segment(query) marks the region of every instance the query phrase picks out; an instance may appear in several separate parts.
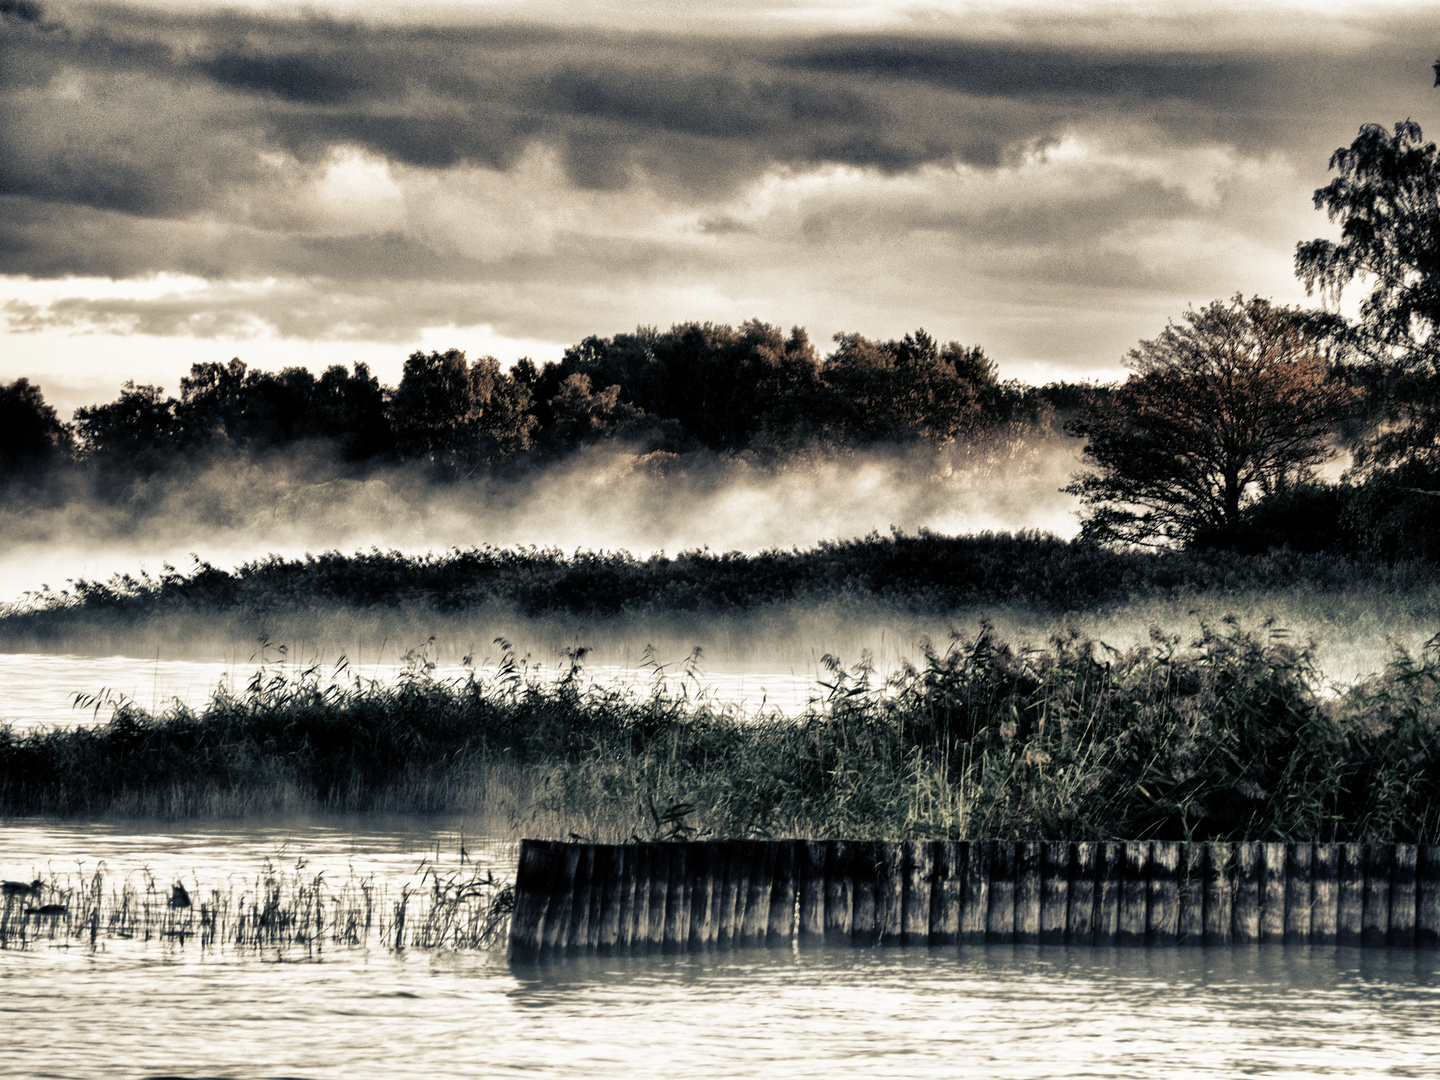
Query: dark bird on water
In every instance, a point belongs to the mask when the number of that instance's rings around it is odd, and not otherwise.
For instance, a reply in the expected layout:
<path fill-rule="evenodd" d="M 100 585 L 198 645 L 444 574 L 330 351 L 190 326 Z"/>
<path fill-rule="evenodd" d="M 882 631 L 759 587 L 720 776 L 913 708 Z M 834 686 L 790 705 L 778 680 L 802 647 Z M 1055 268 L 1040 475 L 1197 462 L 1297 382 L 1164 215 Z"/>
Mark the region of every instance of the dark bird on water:
<path fill-rule="evenodd" d="M 6 880 L 0 886 L 5 897 L 31 896 L 39 896 L 43 885 L 41 880 L 37 879 L 30 883 L 26 883 Z"/>
<path fill-rule="evenodd" d="M 36 908 L 26 908 L 26 915 L 32 915 L 56 917 L 66 915 L 68 911 L 67 905 L 63 904 L 47 904 Z"/>
<path fill-rule="evenodd" d="M 191 908 L 191 899 L 187 891 L 181 883 L 175 883 L 172 887 L 172 894 L 168 903 L 171 908 Z"/>

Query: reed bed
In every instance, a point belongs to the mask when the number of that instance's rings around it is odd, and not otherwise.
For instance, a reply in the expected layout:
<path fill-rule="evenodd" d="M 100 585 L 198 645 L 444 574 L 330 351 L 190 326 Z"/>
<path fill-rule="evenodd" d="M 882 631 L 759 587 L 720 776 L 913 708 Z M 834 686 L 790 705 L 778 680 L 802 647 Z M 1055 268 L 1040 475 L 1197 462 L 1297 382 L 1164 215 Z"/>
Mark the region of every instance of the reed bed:
<path fill-rule="evenodd" d="M 409 880 L 398 882 L 352 873 L 337 882 L 310 870 L 303 858 L 290 863 L 268 858 L 258 873 L 247 879 L 228 878 L 221 884 L 159 882 L 147 870 L 116 876 L 101 867 L 89 872 L 51 874 L 32 896 L 6 896 L 0 916 L 0 949 L 24 949 L 40 944 L 102 949 L 109 942 L 128 941 L 193 947 L 204 953 L 248 953 L 283 959 L 317 959 L 333 949 L 488 949 L 505 941 L 514 900 L 512 884 L 472 864 L 453 869 L 423 863 Z"/>
<path fill-rule="evenodd" d="M 0 732 L 0 813 L 204 815 L 302 809 L 448 811 L 481 815 L 485 833 L 596 840 L 772 837 L 1256 840 L 1440 842 L 1440 634 L 1418 655 L 1398 649 L 1383 671 L 1349 686 L 1328 686 L 1314 667 L 1312 648 L 1273 626 L 1251 630 L 1225 619 L 1187 641 L 1155 631 L 1149 644 L 1122 652 L 1069 630 L 1039 649 L 1010 647 L 984 622 L 888 678 L 829 657 L 826 696 L 797 716 L 743 713 L 706 695 L 698 671 L 639 693 L 588 685 L 579 652 L 561 680 L 539 679 L 510 653 L 498 673 L 440 680 L 420 655 L 395 683 L 332 683 L 313 671 L 296 678 L 258 678 L 241 694 L 220 693 L 198 714 L 178 705 L 155 717 L 123 701 L 104 727 L 64 731 Z"/>

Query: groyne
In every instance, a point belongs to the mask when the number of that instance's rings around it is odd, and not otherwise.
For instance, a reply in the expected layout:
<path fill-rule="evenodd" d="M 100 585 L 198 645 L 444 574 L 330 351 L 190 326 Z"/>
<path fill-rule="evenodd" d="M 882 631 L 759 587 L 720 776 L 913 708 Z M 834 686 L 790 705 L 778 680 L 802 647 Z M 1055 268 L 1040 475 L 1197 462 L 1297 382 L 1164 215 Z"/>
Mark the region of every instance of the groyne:
<path fill-rule="evenodd" d="M 679 951 L 815 943 L 942 945 L 988 942 L 1166 946 L 1278 943 L 1411 947 L 1440 946 L 1440 845 L 1149 841 L 1108 842 L 776 840 L 642 843 L 615 845 L 524 840 L 519 857 L 510 940 L 511 957 L 522 959 L 569 952 Z"/>

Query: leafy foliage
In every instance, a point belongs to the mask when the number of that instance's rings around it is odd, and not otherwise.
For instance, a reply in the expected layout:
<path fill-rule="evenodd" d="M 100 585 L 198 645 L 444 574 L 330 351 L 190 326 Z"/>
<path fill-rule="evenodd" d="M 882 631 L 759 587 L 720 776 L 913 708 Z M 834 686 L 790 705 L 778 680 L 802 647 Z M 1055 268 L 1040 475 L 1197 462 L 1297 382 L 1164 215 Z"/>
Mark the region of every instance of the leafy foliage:
<path fill-rule="evenodd" d="M 1158 339 L 1142 342 L 1128 357 L 1135 374 L 1103 405 L 1085 412 L 1068 427 L 1088 440 L 1084 456 L 1092 468 L 1066 489 L 1080 496 L 1088 511 L 1082 534 L 1091 538 L 1130 544 L 1232 542 L 1241 527 L 1243 510 L 1256 492 L 1270 493 L 1311 478 L 1311 468 L 1334 454 L 1326 439 L 1353 393 L 1331 377 L 1299 311 L 1237 296 L 1188 313 L 1183 324 L 1170 324 Z"/>

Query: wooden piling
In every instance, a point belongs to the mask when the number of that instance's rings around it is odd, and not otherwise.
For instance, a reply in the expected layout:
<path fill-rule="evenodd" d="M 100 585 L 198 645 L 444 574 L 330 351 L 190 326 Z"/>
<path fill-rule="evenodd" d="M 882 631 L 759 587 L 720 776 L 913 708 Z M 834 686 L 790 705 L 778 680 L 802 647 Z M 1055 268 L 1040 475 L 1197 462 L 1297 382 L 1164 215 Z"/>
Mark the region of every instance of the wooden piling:
<path fill-rule="evenodd" d="M 1359 946 L 1363 940 L 1365 884 L 1365 845 L 1352 843 L 1341 845 L 1337 908 L 1337 944 L 1344 946 Z"/>
<path fill-rule="evenodd" d="M 826 941 L 837 942 L 849 940 L 852 936 L 855 870 L 853 862 L 851 845 L 844 841 L 835 841 L 828 845 L 826 872 L 826 895 L 823 933 Z"/>
<path fill-rule="evenodd" d="M 799 847 L 799 915 L 798 938 L 803 942 L 817 943 L 824 940 L 825 889 L 826 885 L 825 873 L 828 856 L 828 845 L 823 841 L 806 841 Z"/>
<path fill-rule="evenodd" d="M 678 951 L 686 946 L 689 936 L 689 909 L 687 862 L 689 844 L 684 843 L 673 843 L 664 845 L 667 849 L 667 883 L 665 917 L 663 928 L 662 946 L 666 952 Z"/>
<path fill-rule="evenodd" d="M 714 946 L 714 914 L 715 860 L 717 845 L 712 843 L 697 843 L 692 846 L 687 858 L 687 874 L 690 884 L 689 947 L 693 950 L 705 949 Z"/>
<path fill-rule="evenodd" d="M 784 841 L 776 843 L 775 860 L 767 920 L 767 944 L 773 947 L 789 945 L 795 934 L 797 892 L 796 885 L 796 873 L 800 860 L 797 841 Z"/>
<path fill-rule="evenodd" d="M 1070 944 L 1087 945 L 1093 943 L 1096 888 L 1096 859 L 1097 845 L 1093 842 L 1075 842 L 1070 845 L 1070 874 L 1068 888 L 1069 896 L 1066 939 Z"/>
<path fill-rule="evenodd" d="M 902 844 L 902 861 L 904 877 L 901 942 L 907 945 L 927 944 L 929 940 L 929 928 L 934 869 L 933 845 L 930 841 L 908 840 Z"/>
<path fill-rule="evenodd" d="M 1116 943 L 1123 945 L 1144 945 L 1148 916 L 1149 877 L 1152 845 L 1147 841 L 1129 841 L 1124 844 L 1124 865 Z"/>
<path fill-rule="evenodd" d="M 1233 940 L 1233 889 L 1234 857 L 1232 844 L 1221 841 L 1213 841 L 1205 845 L 1204 945 L 1226 945 Z"/>
<path fill-rule="evenodd" d="M 1283 929 L 1283 941 L 1293 944 L 1307 944 L 1311 939 L 1312 907 L 1313 902 L 1312 883 L 1313 843 L 1292 842 L 1286 846 L 1286 869 Z"/>
<path fill-rule="evenodd" d="M 1072 845 L 1066 842 L 1048 842 L 1043 845 L 1043 860 L 1041 874 L 1040 939 L 1043 943 L 1060 944 L 1066 942 L 1068 923 L 1069 892 Z"/>
<path fill-rule="evenodd" d="M 1013 941 L 1018 944 L 1034 944 L 1040 940 L 1043 887 L 1042 883 L 1044 844 L 1039 842 L 1021 842 L 1016 844 L 1015 907 Z"/>
<path fill-rule="evenodd" d="M 1261 844 L 1261 890 L 1260 940 L 1264 943 L 1284 941 L 1286 890 L 1285 886 L 1286 848 L 1285 843 L 1268 842 Z"/>
<path fill-rule="evenodd" d="M 987 941 L 1008 944 L 1014 941 L 1016 885 L 1015 880 L 1017 855 L 1015 841 L 991 841 L 990 850 L 990 869 L 989 908 L 986 927 Z"/>
<path fill-rule="evenodd" d="M 964 856 L 960 926 L 960 941 L 964 944 L 978 944 L 987 940 L 988 922 L 991 845 L 986 841 L 972 840 L 964 843 Z"/>
<path fill-rule="evenodd" d="M 1310 940 L 1313 945 L 1334 945 L 1337 939 L 1337 928 L 1339 889 L 1340 846 L 1332 843 L 1315 843 L 1312 849 L 1310 873 L 1312 902 L 1311 913 Z"/>
<path fill-rule="evenodd" d="M 1440 946 L 1440 845 L 1421 845 L 1417 853 L 1417 899 L 1416 946 L 1431 948 Z"/>
<path fill-rule="evenodd" d="M 1177 928 L 1177 943 L 1187 945 L 1199 945 L 1204 943 L 1204 910 L 1206 863 L 1206 845 L 1202 843 L 1186 842 L 1179 845 L 1179 863 L 1176 874 L 1178 907 Z"/>
<path fill-rule="evenodd" d="M 1263 864 L 1261 845 L 1251 842 L 1235 843 L 1233 850 L 1234 864 L 1232 898 L 1233 921 L 1232 940 L 1238 944 L 1252 944 L 1260 941 L 1261 927 L 1261 895 Z"/>
<path fill-rule="evenodd" d="M 929 931 L 929 942 L 934 945 L 951 945 L 959 940 L 963 882 L 963 844 L 957 840 L 936 841 L 934 852 L 935 865 Z"/>
<path fill-rule="evenodd" d="M 1392 871 L 1387 944 L 1396 947 L 1414 947 L 1416 939 L 1417 889 L 1417 847 L 1412 844 L 1394 844 L 1392 852 Z"/>
<path fill-rule="evenodd" d="M 1390 883 L 1393 860 L 1393 850 L 1392 845 L 1374 843 L 1365 845 L 1364 909 L 1362 927 L 1362 944 L 1369 946 L 1384 945 L 1388 939 L 1390 911 Z"/>
<path fill-rule="evenodd" d="M 654 843 L 647 845 L 651 850 L 651 873 L 645 944 L 647 951 L 660 951 L 664 946 L 670 871 L 670 844 Z"/>
<path fill-rule="evenodd" d="M 601 953 L 613 953 L 619 934 L 619 921 L 622 899 L 623 847 L 612 845 L 598 846 L 595 861 L 596 888 L 592 894 L 599 900 L 593 911 L 591 922 L 592 949 Z"/>
<path fill-rule="evenodd" d="M 726 841 L 611 845 L 525 841 L 519 852 L 509 950 L 518 961 L 553 953 L 667 952 L 809 941 L 926 944 L 993 942 L 1204 944 L 1271 942 L 1440 947 L 1440 845 L 1293 843 L 918 841 Z"/>
<path fill-rule="evenodd" d="M 852 870 L 852 908 L 851 935 L 854 943 L 871 946 L 879 940 L 879 901 L 882 854 L 877 841 L 853 842 L 849 851 Z"/>
<path fill-rule="evenodd" d="M 745 918 L 742 931 L 744 944 L 748 946 L 763 944 L 768 938 L 769 909 L 773 892 L 773 880 L 777 856 L 776 844 L 768 842 L 752 842 L 749 878 Z"/>
<path fill-rule="evenodd" d="M 1148 907 L 1146 929 L 1146 943 L 1156 945 L 1173 945 L 1178 938 L 1179 908 L 1177 879 L 1180 855 L 1180 843 L 1173 841 L 1154 841 L 1151 846 L 1148 892 Z"/>
<path fill-rule="evenodd" d="M 1125 846 L 1122 842 L 1106 841 L 1099 846 L 1098 853 L 1101 863 L 1098 869 L 1094 940 L 1096 944 L 1112 945 L 1116 943 L 1119 931 L 1119 915 L 1125 868 Z"/>
<path fill-rule="evenodd" d="M 515 904 L 512 916 L 510 940 L 510 957 L 517 960 L 534 958 L 540 953 L 544 919 L 549 898 L 551 881 L 560 858 L 554 845 L 541 841 L 526 839 L 521 843 L 514 889 Z"/>
<path fill-rule="evenodd" d="M 883 945 L 901 944 L 904 930 L 904 900 L 906 880 L 903 846 L 901 842 L 878 842 L 877 847 L 879 855 L 877 863 L 876 918 L 879 942 Z"/>

